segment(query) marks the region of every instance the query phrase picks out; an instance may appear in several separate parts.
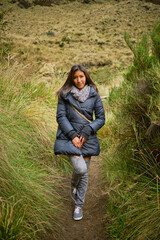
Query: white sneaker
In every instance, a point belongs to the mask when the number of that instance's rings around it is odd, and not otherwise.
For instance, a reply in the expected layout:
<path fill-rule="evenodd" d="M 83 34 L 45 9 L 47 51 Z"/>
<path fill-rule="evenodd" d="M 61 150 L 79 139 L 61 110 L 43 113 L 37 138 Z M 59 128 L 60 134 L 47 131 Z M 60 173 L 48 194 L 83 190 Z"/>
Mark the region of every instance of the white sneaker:
<path fill-rule="evenodd" d="M 76 220 L 81 220 L 83 218 L 82 209 L 81 207 L 75 207 L 75 209 L 73 215 L 73 219 Z"/>

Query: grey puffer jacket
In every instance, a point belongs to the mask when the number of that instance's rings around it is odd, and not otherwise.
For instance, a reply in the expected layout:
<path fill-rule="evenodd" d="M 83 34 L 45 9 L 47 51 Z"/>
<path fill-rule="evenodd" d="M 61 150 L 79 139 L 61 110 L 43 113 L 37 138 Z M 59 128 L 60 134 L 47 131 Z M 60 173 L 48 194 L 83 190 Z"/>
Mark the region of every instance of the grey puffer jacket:
<path fill-rule="evenodd" d="M 70 91 L 66 94 L 61 93 L 61 98 L 59 98 L 57 109 L 57 116 L 58 127 L 54 149 L 55 154 L 73 155 L 77 155 L 90 156 L 94 156 L 99 155 L 100 151 L 99 143 L 98 141 L 96 132 L 105 124 L 105 115 L 103 105 L 99 95 L 92 86 L 91 88 L 89 96 L 85 102 L 80 102 L 74 98 Z M 83 145 L 81 150 L 75 147 L 72 142 L 68 136 L 71 131 L 76 131 L 77 135 L 81 135 L 81 131 L 86 125 L 90 126 L 92 130 L 87 140 Z M 77 113 L 75 109 L 71 105 L 71 104 L 88 119 L 93 122 L 90 123 Z M 95 118 L 93 121 L 93 114 L 95 111 Z"/>

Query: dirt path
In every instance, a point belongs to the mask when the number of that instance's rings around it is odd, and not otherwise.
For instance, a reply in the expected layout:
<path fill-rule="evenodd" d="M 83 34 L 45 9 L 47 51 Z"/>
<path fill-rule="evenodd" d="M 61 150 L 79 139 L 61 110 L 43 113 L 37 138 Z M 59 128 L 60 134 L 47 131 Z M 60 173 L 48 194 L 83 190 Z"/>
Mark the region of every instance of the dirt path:
<path fill-rule="evenodd" d="M 80 221 L 75 221 L 72 219 L 72 215 L 74 208 L 74 203 L 70 196 L 70 177 L 66 178 L 66 187 L 63 192 L 65 199 L 64 203 L 65 205 L 66 211 L 63 216 L 63 234 L 65 240 L 102 240 L 107 240 L 104 233 L 105 227 L 105 217 L 106 219 L 105 210 L 105 205 L 108 197 L 104 193 L 103 188 L 103 184 L 101 178 L 102 174 L 101 163 L 102 160 L 98 157 L 93 157 L 91 161 L 89 172 L 89 181 L 85 204 L 83 208 L 83 219 Z"/>

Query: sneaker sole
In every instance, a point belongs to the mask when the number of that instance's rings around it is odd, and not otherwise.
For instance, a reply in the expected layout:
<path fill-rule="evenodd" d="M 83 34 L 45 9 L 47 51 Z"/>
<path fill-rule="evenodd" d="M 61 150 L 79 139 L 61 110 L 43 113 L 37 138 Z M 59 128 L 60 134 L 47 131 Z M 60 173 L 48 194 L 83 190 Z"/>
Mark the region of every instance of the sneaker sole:
<path fill-rule="evenodd" d="M 82 216 L 78 218 L 74 218 L 73 216 L 73 219 L 77 221 L 78 220 L 80 220 L 84 217 Z"/>

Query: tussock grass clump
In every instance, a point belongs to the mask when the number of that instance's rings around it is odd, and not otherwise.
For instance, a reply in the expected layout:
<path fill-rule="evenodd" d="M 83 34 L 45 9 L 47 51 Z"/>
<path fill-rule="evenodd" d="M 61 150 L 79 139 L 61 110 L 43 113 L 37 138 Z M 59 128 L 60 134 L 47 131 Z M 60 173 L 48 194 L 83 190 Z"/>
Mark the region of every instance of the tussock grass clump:
<path fill-rule="evenodd" d="M 29 79 L 25 74 L 25 67 L 16 64 L 9 67 L 2 66 L 0 86 L 0 174 L 0 187 L 1 191 L 0 198 L 0 239 L 41 239 L 42 234 L 46 234 L 46 232 L 52 232 L 56 239 L 56 231 L 60 223 L 59 214 L 59 210 L 62 209 L 61 200 L 58 189 L 61 181 L 61 178 L 54 163 L 55 161 L 53 154 L 53 145 L 55 134 L 54 132 L 56 128 L 55 119 L 55 111 L 56 102 L 53 93 L 53 86 L 36 81 L 34 77 Z"/>
<path fill-rule="evenodd" d="M 123 84 L 118 88 L 113 88 L 110 93 L 109 99 L 107 103 L 112 112 L 112 119 L 108 121 L 108 125 L 103 129 L 104 133 L 107 132 L 106 137 L 106 142 L 105 146 L 109 149 L 105 156 L 104 167 L 104 176 L 108 178 L 110 182 L 110 188 L 108 192 L 110 196 L 110 202 L 108 205 L 108 213 L 112 220 L 112 224 L 105 229 L 115 239 L 160 239 L 159 228 L 159 221 L 160 213 L 159 198 L 160 156 L 160 113 L 159 108 L 160 100 L 160 69 L 159 58 L 155 46 L 153 53 L 151 50 L 154 44 L 153 39 L 151 42 L 148 35 L 144 34 L 141 39 L 134 45 L 131 43 L 129 35 L 125 33 L 125 38 L 127 43 L 134 55 L 133 65 L 130 68 L 127 74 L 125 74 Z M 155 27 L 151 36 L 156 35 L 157 45 L 158 47 L 159 29 Z"/>

